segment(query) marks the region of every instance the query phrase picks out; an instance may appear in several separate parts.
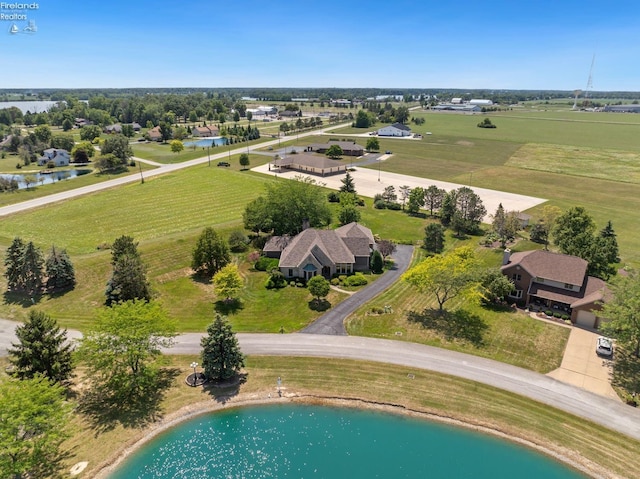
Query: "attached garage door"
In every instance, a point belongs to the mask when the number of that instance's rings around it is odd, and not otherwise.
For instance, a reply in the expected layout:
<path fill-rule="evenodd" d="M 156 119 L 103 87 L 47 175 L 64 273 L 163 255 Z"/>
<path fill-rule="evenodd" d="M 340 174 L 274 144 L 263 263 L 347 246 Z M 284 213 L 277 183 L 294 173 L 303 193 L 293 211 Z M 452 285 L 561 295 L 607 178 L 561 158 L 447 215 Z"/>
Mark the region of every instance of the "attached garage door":
<path fill-rule="evenodd" d="M 576 319 L 576 325 L 588 328 L 594 328 L 596 324 L 596 315 L 590 311 L 584 310 L 579 310 Z"/>

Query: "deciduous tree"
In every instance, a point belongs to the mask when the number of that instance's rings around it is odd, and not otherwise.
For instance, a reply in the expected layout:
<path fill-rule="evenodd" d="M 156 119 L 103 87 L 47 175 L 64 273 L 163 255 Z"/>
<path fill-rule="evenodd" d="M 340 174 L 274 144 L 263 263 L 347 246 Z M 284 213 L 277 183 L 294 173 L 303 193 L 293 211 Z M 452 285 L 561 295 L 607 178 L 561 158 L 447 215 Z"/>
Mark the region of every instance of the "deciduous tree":
<path fill-rule="evenodd" d="M 444 313 L 444 305 L 455 298 L 464 297 L 469 301 L 478 301 L 481 297 L 480 284 L 476 270 L 477 265 L 473 250 L 469 247 L 461 247 L 443 256 L 440 255 L 429 257 L 407 271 L 403 276 L 403 280 L 414 286 L 422 292 L 433 295 L 438 303 L 440 315 Z"/>
<path fill-rule="evenodd" d="M 119 159 L 122 164 L 126 165 L 133 154 L 128 138 L 121 134 L 114 134 L 116 135 L 111 135 L 106 138 L 101 148 L 102 155 L 112 154 Z"/>
<path fill-rule="evenodd" d="M 228 246 L 225 240 L 212 227 L 206 227 L 203 231 L 198 239 L 197 243 L 192 255 L 192 269 L 197 273 L 210 278 L 230 262 L 231 258 Z"/>
<path fill-rule="evenodd" d="M 179 153 L 184 150 L 184 146 L 182 142 L 182 141 L 175 139 L 170 142 L 170 148 L 173 153 Z"/>
<path fill-rule="evenodd" d="M 15 332 L 18 342 L 12 343 L 12 347 L 8 350 L 11 364 L 15 367 L 15 375 L 21 379 L 31 379 L 40 374 L 55 383 L 65 383 L 71 376 L 73 370 L 72 351 L 72 346 L 67 340 L 67 331 L 59 328 L 57 322 L 42 311 L 31 310 L 26 321 L 17 327 Z"/>
<path fill-rule="evenodd" d="M 425 190 L 420 187 L 416 187 L 411 190 L 407 206 L 407 212 L 412 215 L 416 215 L 419 214 L 420 210 L 425 204 Z"/>
<path fill-rule="evenodd" d="M 397 248 L 396 243 L 391 240 L 380 240 L 377 244 L 377 249 L 382 256 L 384 260 L 389 256 L 396 252 Z"/>
<path fill-rule="evenodd" d="M 263 201 L 258 199 L 248 205 L 244 212 L 245 226 L 253 231 L 258 224 L 264 227 L 268 225 L 272 228 L 275 235 L 282 235 L 286 234 L 295 235 L 299 233 L 305 224 L 315 228 L 326 226 L 331 223 L 331 211 L 327 203 L 323 192 L 315 180 L 307 177 L 297 176 L 294 181 L 273 182 L 266 185 L 267 191 Z M 256 215 L 263 215 L 263 219 L 256 222 Z"/>
<path fill-rule="evenodd" d="M 50 383 L 46 378 L 39 376 L 33 379 L 0 381 L 0 478 L 35 478 L 54 477 L 61 470 L 61 443 L 70 435 L 67 426 L 70 414 L 70 404 L 66 402 L 63 388 L 59 385 Z"/>
<path fill-rule="evenodd" d="M 331 147 L 330 145 L 325 154 L 330 158 L 335 159 L 337 159 L 341 157 L 344 153 L 342 149 L 339 145 L 335 144 L 331 145 Z"/>
<path fill-rule="evenodd" d="M 98 388 L 110 397 L 124 401 L 130 398 L 139 397 L 155 380 L 157 371 L 154 360 L 161 355 L 162 349 L 172 346 L 176 327 L 158 303 L 135 300 L 122 302 L 100 310 L 95 325 L 84 337 L 81 341 L 79 350 L 80 356 L 86 363 L 89 371 L 88 377 L 94 387 Z"/>
<path fill-rule="evenodd" d="M 366 145 L 366 150 L 369 151 L 378 151 L 380 150 L 380 146 L 379 141 L 377 137 L 372 137 L 367 140 Z"/>
<path fill-rule="evenodd" d="M 249 155 L 245 153 L 242 153 L 239 158 L 239 162 L 242 167 L 243 170 L 247 169 L 247 168 L 250 164 L 250 162 Z"/>
<path fill-rule="evenodd" d="M 439 210 L 443 205 L 443 201 L 446 194 L 445 190 L 441 189 L 434 185 L 430 185 L 426 190 L 423 190 L 424 194 L 424 206 L 429 210 L 430 216 L 433 216 L 435 210 Z"/>
<path fill-rule="evenodd" d="M 619 343 L 628 347 L 634 354 L 636 358 L 640 358 L 640 275 L 636 273 L 623 277 L 618 277 L 612 283 L 613 296 L 603 304 L 602 316 L 608 318 L 609 322 L 603 322 L 601 329 L 603 333 L 611 336 L 617 339 Z"/>
<path fill-rule="evenodd" d="M 212 279 L 215 294 L 226 302 L 230 302 L 236 299 L 243 286 L 243 280 L 239 273 L 237 265 L 231 263 L 225 266 L 215 273 Z"/>
<path fill-rule="evenodd" d="M 307 287 L 311 295 L 315 298 L 318 303 L 329 294 L 330 290 L 330 284 L 323 276 L 317 275 L 310 279 L 307 283 Z"/>
<path fill-rule="evenodd" d="M 217 313 L 214 322 L 209 325 L 207 329 L 207 335 L 201 339 L 201 345 L 203 349 L 201 354 L 202 364 L 205 377 L 209 380 L 216 381 L 227 380 L 237 375 L 245 365 L 244 360 L 244 356 L 240 349 L 237 338 L 226 318 Z"/>

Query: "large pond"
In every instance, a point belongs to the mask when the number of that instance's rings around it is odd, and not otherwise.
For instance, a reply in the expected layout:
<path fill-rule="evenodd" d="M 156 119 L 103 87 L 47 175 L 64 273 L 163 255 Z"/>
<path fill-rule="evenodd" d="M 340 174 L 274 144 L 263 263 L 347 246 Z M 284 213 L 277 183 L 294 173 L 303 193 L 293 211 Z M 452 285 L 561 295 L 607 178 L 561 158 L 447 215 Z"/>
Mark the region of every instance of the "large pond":
<path fill-rule="evenodd" d="M 29 176 L 34 181 L 28 186 L 32 187 L 45 184 L 49 184 L 84 175 L 90 173 L 91 169 L 75 169 L 71 170 L 54 170 L 47 173 L 36 173 L 24 175 L 22 174 L 0 174 L 0 177 L 10 180 L 13 179 L 17 180 L 19 189 L 23 189 L 27 187 L 27 183 L 25 181 L 25 176 Z"/>
<path fill-rule="evenodd" d="M 298 405 L 276 405 L 233 409 L 203 416 L 184 423 L 159 436 L 121 464 L 109 479 L 176 478 L 336 478 L 363 479 L 378 478 L 575 479 L 586 477 L 551 459 L 519 445 L 464 429 L 407 417 L 360 410 Z"/>

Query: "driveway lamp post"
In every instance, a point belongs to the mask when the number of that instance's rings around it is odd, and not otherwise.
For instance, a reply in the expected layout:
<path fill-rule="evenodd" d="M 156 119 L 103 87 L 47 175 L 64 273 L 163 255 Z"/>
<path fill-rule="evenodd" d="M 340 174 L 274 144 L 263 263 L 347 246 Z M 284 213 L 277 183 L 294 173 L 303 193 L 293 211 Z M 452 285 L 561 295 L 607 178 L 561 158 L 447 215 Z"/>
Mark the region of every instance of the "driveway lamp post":
<path fill-rule="evenodd" d="M 380 157 L 378 157 L 379 173 L 378 178 L 379 183 L 380 181 L 380 175 L 381 161 Z"/>
<path fill-rule="evenodd" d="M 197 377 L 196 368 L 198 367 L 198 363 L 196 362 L 192 362 L 190 366 L 192 369 L 193 367 L 194 372 L 193 387 L 195 387 L 197 382 Z"/>

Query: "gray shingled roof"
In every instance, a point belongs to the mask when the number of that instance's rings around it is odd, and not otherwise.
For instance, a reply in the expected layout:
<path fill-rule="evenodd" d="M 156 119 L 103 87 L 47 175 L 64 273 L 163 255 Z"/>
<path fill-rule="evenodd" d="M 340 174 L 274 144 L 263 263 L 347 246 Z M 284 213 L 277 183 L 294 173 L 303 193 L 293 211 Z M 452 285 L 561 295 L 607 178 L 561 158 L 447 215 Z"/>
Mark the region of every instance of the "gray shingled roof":
<path fill-rule="evenodd" d="M 303 231 L 292 240 L 282 253 L 279 266 L 287 268 L 292 267 L 298 267 L 305 258 L 311 254 L 317 258 L 323 256 L 328 258 L 334 263 L 355 263 L 354 255 L 350 252 L 346 245 L 336 233 L 332 230 L 318 230 L 310 228 Z"/>
<path fill-rule="evenodd" d="M 290 155 L 284 158 L 274 161 L 273 164 L 278 167 L 283 166 L 290 166 L 294 165 L 322 169 L 326 169 L 338 167 L 344 165 L 338 161 L 330 159 L 325 156 L 319 156 L 299 153 L 294 155 Z"/>
<path fill-rule="evenodd" d="M 336 229 L 335 232 L 340 236 L 344 238 L 366 238 L 369 242 L 369 244 L 373 245 L 375 241 L 372 233 L 370 229 L 363 226 L 356 222 L 352 222 Z"/>
<path fill-rule="evenodd" d="M 411 131 L 411 128 L 406 125 L 399 123 L 393 123 L 391 126 L 398 129 L 406 131 Z"/>

